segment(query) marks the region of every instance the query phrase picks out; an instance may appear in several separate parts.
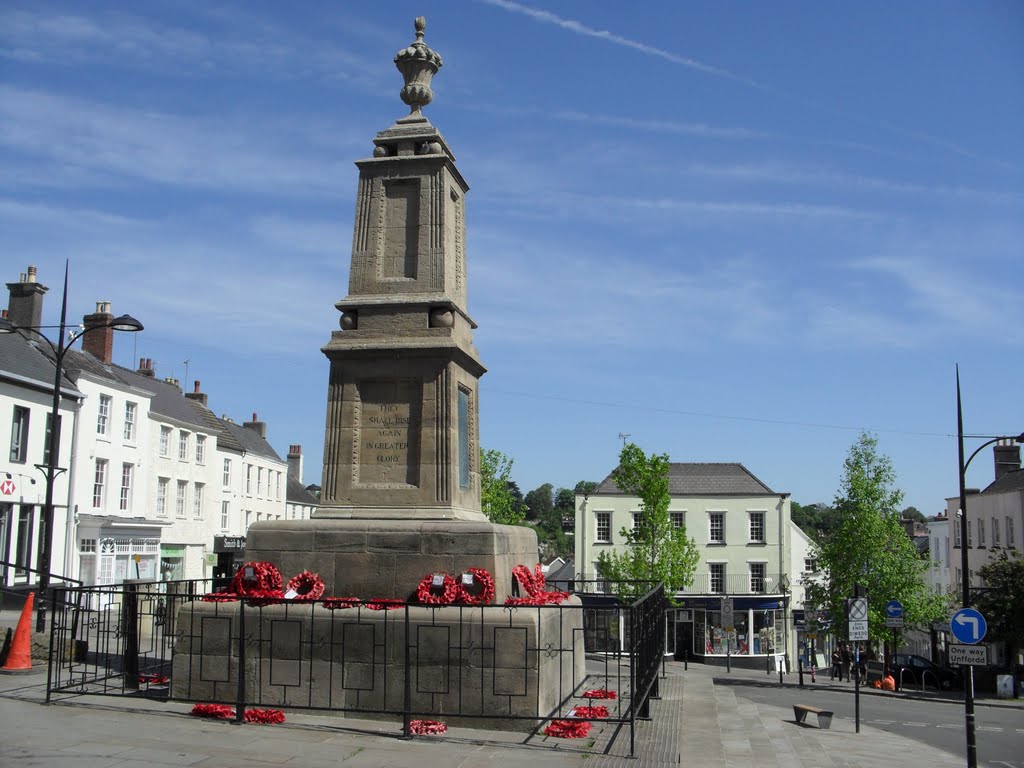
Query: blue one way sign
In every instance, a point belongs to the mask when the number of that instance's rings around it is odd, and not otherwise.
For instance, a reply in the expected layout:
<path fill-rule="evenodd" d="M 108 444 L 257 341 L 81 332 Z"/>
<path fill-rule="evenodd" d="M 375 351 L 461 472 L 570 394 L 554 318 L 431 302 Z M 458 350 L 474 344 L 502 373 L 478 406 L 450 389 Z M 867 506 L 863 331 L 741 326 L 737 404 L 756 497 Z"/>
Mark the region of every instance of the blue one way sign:
<path fill-rule="evenodd" d="M 987 629 L 987 622 L 981 613 L 971 608 L 964 608 L 957 611 L 953 616 L 950 623 L 952 633 L 959 642 L 967 644 L 974 644 L 980 642 L 985 636 Z"/>
<path fill-rule="evenodd" d="M 885 607 L 886 616 L 890 618 L 895 618 L 902 617 L 903 613 L 903 606 L 898 600 L 890 600 Z"/>

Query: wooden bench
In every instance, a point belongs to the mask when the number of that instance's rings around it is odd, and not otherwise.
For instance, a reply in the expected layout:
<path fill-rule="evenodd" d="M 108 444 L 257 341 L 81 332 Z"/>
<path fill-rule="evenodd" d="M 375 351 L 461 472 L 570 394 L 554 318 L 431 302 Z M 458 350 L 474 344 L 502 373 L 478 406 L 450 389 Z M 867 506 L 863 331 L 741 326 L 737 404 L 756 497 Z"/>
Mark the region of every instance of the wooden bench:
<path fill-rule="evenodd" d="M 808 713 L 813 713 L 817 715 L 819 729 L 829 729 L 834 712 L 811 706 L 793 704 L 795 719 L 798 724 L 804 724 Z"/>

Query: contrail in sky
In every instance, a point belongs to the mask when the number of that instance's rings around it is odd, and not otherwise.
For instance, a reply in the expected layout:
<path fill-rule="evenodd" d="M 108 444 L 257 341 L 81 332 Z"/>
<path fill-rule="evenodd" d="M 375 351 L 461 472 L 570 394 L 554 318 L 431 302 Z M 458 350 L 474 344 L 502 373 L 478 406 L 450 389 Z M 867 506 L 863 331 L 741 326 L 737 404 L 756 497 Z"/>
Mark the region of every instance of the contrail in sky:
<path fill-rule="evenodd" d="M 537 21 L 559 27 L 575 34 L 601 40 L 687 67 L 700 72 L 742 84 L 810 107 L 857 120 L 862 123 L 886 130 L 892 133 L 939 147 L 968 158 L 999 166 L 1007 170 L 1018 171 L 1016 167 L 999 158 L 988 157 L 938 137 L 921 132 L 903 129 L 889 123 L 833 108 L 803 97 L 786 93 L 774 87 L 734 73 L 726 69 L 714 66 L 605 30 L 596 29 L 576 20 L 562 17 L 552 12 L 527 6 L 511 0 L 478 0 L 483 3 L 531 18 Z"/>

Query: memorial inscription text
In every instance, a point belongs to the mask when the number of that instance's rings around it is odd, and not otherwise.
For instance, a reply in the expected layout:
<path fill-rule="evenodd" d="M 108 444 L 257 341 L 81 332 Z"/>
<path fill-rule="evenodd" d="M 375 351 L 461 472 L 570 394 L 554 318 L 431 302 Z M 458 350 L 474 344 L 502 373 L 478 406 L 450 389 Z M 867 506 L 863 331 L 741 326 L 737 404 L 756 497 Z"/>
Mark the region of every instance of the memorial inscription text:
<path fill-rule="evenodd" d="M 361 411 L 359 443 L 360 449 L 360 482 L 372 484 L 415 484 L 417 467 L 419 382 L 395 381 L 391 382 L 363 382 L 360 386 Z"/>

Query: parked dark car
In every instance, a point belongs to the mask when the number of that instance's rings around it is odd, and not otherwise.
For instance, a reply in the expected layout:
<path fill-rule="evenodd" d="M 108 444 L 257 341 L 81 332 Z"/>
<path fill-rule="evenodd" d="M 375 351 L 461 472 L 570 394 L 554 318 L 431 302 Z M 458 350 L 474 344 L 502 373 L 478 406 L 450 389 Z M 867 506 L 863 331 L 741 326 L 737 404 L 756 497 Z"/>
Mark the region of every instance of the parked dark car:
<path fill-rule="evenodd" d="M 895 654 L 893 658 L 894 676 L 898 686 L 907 686 L 911 685 L 937 688 L 943 690 L 953 690 L 961 687 L 961 678 L 958 670 L 942 667 L 923 657 L 911 654 Z"/>

